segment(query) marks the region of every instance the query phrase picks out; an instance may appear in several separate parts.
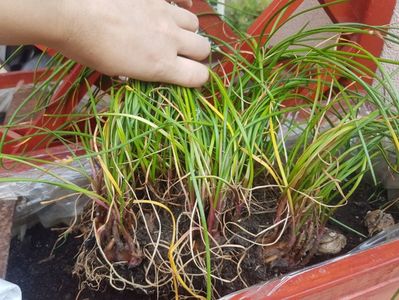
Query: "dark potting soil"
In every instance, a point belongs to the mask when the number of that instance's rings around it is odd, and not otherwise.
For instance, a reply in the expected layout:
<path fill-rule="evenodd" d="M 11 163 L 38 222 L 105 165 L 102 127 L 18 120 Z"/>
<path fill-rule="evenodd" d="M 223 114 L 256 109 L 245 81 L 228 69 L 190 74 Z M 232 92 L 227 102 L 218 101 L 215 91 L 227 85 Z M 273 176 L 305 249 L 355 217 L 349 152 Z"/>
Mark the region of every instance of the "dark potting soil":
<path fill-rule="evenodd" d="M 107 300 L 142 299 L 144 300 L 155 299 L 148 296 L 142 295 L 138 295 L 131 291 L 126 291 L 122 293 L 110 288 L 105 287 L 102 291 L 97 292 L 86 289 L 80 291 L 78 278 L 72 275 L 77 253 L 82 243 L 82 239 L 77 237 L 69 236 L 61 245 L 61 243 L 53 250 L 58 238 L 60 232 L 45 228 L 41 225 L 37 225 L 28 230 L 22 242 L 17 237 L 12 239 L 6 280 L 19 285 L 22 291 L 23 296 L 23 300 L 63 300 L 86 299 Z"/>
<path fill-rule="evenodd" d="M 78 278 L 72 276 L 75 261 L 82 239 L 70 236 L 52 251 L 57 240 L 60 232 L 43 228 L 40 224 L 28 230 L 22 242 L 17 238 L 12 239 L 7 277 L 8 280 L 17 284 L 21 287 L 24 300 L 35 300 L 58 299 L 62 300 L 77 299 L 114 299 L 118 300 L 129 299 L 154 299 L 154 297 L 137 294 L 131 291 L 119 292 L 113 289 L 104 287 L 101 291 L 96 292 L 85 289 L 80 291 Z M 385 201 L 385 192 L 375 193 L 375 187 L 364 185 L 359 189 L 346 206 L 338 209 L 334 217 L 341 222 L 367 236 L 367 231 L 363 224 L 363 220 L 368 211 L 379 208 Z M 279 275 L 279 271 L 265 268 L 257 268 L 254 264 L 251 268 L 251 263 L 256 264 L 256 259 L 247 261 L 244 269 L 252 270 L 252 272 L 246 272 L 242 274 L 249 285 L 264 281 Z M 333 222 L 330 222 L 327 226 L 343 233 L 347 238 L 348 242 L 342 254 L 351 250 L 366 239 Z M 232 292 L 234 288 L 243 288 L 242 286 L 221 286 L 222 294 Z M 399 219 L 399 210 L 394 206 L 389 211 L 397 222 Z M 324 256 L 316 256 L 310 263 L 315 264 L 332 257 Z M 249 253 L 249 254 L 257 257 L 258 253 Z M 222 272 L 228 272 L 228 265 Z M 231 269 L 232 273 L 236 270 Z"/>
<path fill-rule="evenodd" d="M 377 209 L 381 209 L 384 205 L 389 204 L 387 198 L 387 191 L 381 186 L 376 187 L 372 184 L 364 184 L 359 187 L 354 195 L 349 200 L 348 204 L 338 209 L 334 214 L 334 219 L 347 226 L 345 228 L 332 220 L 328 222 L 327 227 L 340 232 L 345 235 L 347 239 L 347 243 L 345 247 L 339 255 L 349 252 L 368 239 L 368 234 L 367 229 L 364 224 L 364 219 L 367 213 Z M 391 214 L 397 223 L 399 222 L 399 202 L 387 209 L 386 212 Z M 316 256 L 311 260 L 310 264 L 314 264 L 333 258 L 334 256 L 325 255 L 320 257 Z M 350 228 L 360 233 L 366 237 L 363 237 L 347 228 Z"/>

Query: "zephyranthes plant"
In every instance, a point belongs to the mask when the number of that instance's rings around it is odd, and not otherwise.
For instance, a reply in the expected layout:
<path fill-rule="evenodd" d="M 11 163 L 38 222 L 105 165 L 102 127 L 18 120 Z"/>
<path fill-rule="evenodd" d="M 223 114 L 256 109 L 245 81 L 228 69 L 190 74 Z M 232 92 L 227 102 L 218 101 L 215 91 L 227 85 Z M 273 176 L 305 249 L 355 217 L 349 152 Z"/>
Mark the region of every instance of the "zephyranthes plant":
<path fill-rule="evenodd" d="M 293 268 L 304 264 L 314 255 L 327 221 L 337 208 L 343 206 L 355 191 L 367 171 L 373 174 L 373 165 L 377 158 L 383 157 L 395 173 L 399 145 L 397 112 L 399 105 L 397 92 L 384 68 L 384 64 L 398 65 L 398 62 L 377 58 L 344 37 L 349 34 L 375 34 L 397 44 L 399 40 L 384 27 L 372 27 L 359 24 L 334 24 L 309 30 L 305 28 L 274 45 L 258 45 L 256 39 L 243 38 L 253 47 L 254 61 L 249 64 L 236 49 L 222 55 L 235 65 L 231 74 L 212 71 L 210 82 L 201 90 L 133 81 L 114 80 L 109 90 L 109 98 L 105 108 L 98 108 L 103 96 L 97 91 L 89 92 L 87 104 L 60 129 L 50 133 L 54 139 L 67 145 L 78 141 L 86 153 L 81 156 L 72 153 L 72 160 L 90 159 L 91 189 L 86 189 L 64 181 L 58 175 L 56 184 L 86 195 L 93 200 L 83 217 L 88 227 L 76 270 L 95 288 L 105 279 L 116 289 L 134 288 L 160 295 L 172 290 L 177 299 L 180 294 L 209 299 L 220 295 L 220 286 L 237 282 L 249 285 L 244 275 L 254 271 L 248 261 L 255 256 L 259 267 Z M 375 62 L 379 70 L 376 74 L 354 60 L 354 56 Z M 35 166 L 38 161 L 2 154 L 2 159 L 10 159 Z M 49 96 L 56 88 L 48 83 L 34 92 Z M 56 72 L 67 72 L 74 63 L 58 61 Z M 75 84 L 84 84 L 90 70 L 85 70 Z M 342 51 L 344 45 L 356 51 Z M 372 85 L 368 79 L 375 77 Z"/>

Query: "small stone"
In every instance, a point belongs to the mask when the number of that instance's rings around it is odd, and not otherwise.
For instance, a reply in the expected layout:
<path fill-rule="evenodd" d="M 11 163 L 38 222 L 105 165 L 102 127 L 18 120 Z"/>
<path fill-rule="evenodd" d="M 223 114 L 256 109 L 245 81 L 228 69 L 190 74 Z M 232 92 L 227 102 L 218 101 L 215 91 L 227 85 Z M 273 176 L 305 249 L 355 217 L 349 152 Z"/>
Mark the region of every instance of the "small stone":
<path fill-rule="evenodd" d="M 391 214 L 383 212 L 382 210 L 376 209 L 378 210 L 370 211 L 368 212 L 364 220 L 364 223 L 368 230 L 369 236 L 372 236 L 389 228 L 395 225 L 395 221 Z"/>
<path fill-rule="evenodd" d="M 342 234 L 332 230 L 328 228 L 326 228 L 320 240 L 320 242 L 318 250 L 318 254 L 321 255 L 327 255 L 325 254 L 332 255 L 337 254 L 342 251 L 342 250 L 346 245 L 347 241 L 346 237 Z"/>

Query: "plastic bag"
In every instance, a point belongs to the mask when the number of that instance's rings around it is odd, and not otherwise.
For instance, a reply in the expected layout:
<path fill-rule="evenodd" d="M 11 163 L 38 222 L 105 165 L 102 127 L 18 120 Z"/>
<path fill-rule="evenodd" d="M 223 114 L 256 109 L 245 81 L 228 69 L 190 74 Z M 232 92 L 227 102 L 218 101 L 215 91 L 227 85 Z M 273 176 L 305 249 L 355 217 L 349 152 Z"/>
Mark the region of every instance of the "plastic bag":
<path fill-rule="evenodd" d="M 67 189 L 61 188 L 55 185 L 39 182 L 29 182 L 30 179 L 53 182 L 61 182 L 54 175 L 59 176 L 63 179 L 81 187 L 88 187 L 90 183 L 89 178 L 90 174 L 83 173 L 77 170 L 90 170 L 89 161 L 76 161 L 66 165 L 45 165 L 40 167 L 50 172 L 44 172 L 38 169 L 30 169 L 19 173 L 11 172 L 9 177 L 16 177 L 26 179 L 26 182 L 9 182 L 0 183 L 0 199 L 17 199 L 14 220 L 13 233 L 19 233 L 23 235 L 25 230 L 39 221 L 46 227 L 50 227 L 62 223 L 69 223 L 71 219 L 80 214 L 88 201 L 88 198 Z M 2 172 L 2 176 L 7 175 Z"/>
<path fill-rule="evenodd" d="M 1 279 L 0 280 L 0 300 L 22 300 L 22 295 L 21 290 L 18 286 L 14 284 Z"/>

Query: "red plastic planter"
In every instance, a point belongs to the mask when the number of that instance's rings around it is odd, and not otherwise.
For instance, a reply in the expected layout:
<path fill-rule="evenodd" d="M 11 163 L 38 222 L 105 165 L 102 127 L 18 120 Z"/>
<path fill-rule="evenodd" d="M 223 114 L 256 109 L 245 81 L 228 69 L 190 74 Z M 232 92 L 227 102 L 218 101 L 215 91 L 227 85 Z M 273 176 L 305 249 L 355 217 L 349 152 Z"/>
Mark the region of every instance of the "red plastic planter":
<path fill-rule="evenodd" d="M 399 291 L 399 239 L 355 254 L 350 254 L 304 271 L 287 276 L 281 279 L 273 280 L 262 285 L 255 286 L 233 295 L 225 298 L 230 300 L 253 299 L 307 299 L 311 300 L 342 299 L 374 299 L 378 300 L 393 299 Z"/>

